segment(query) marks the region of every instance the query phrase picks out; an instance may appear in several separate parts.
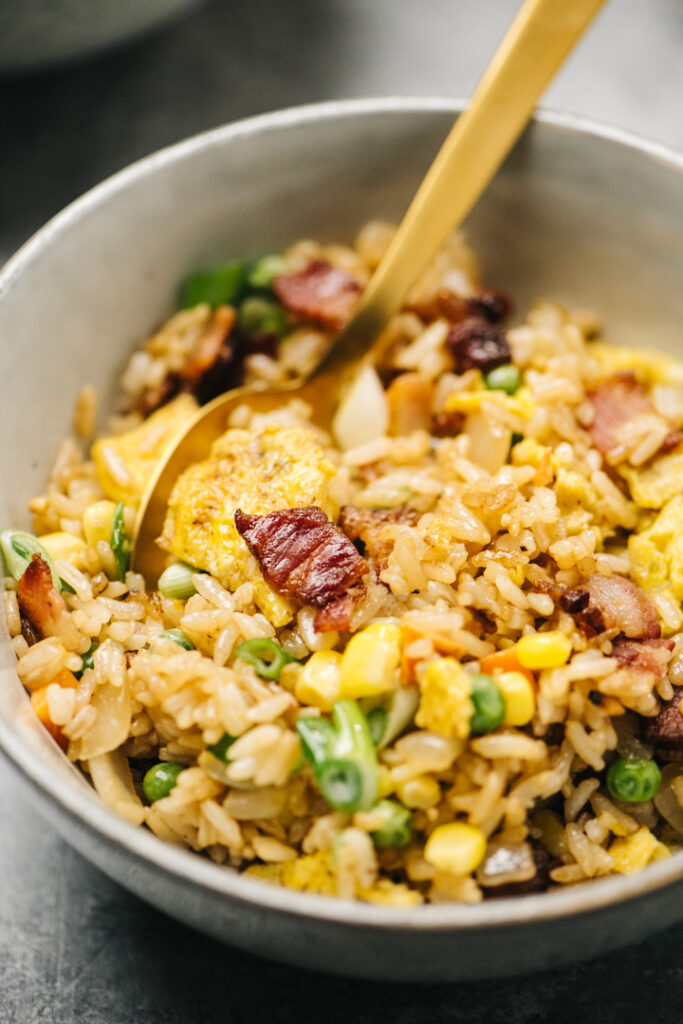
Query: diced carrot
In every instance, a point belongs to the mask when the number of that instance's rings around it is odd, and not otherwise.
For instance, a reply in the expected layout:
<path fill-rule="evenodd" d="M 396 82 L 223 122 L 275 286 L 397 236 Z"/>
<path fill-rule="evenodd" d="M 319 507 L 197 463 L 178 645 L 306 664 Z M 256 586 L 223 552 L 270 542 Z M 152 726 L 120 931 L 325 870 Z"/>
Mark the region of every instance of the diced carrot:
<path fill-rule="evenodd" d="M 479 663 L 481 672 L 490 675 L 494 675 L 498 673 L 514 671 L 523 674 L 537 690 L 537 685 L 535 677 L 532 671 L 522 666 L 517 655 L 516 646 L 497 651 L 482 658 Z"/>
<path fill-rule="evenodd" d="M 68 746 L 68 740 L 63 733 L 61 728 L 50 719 L 47 697 L 47 690 L 49 685 L 56 684 L 64 688 L 74 688 L 78 685 L 78 681 L 74 674 L 66 668 L 62 668 L 53 678 L 50 683 L 32 692 L 30 699 L 33 710 L 40 721 L 49 733 L 65 751 Z"/>
<path fill-rule="evenodd" d="M 36 715 L 49 734 L 52 736 L 62 749 L 66 749 L 68 745 L 68 740 L 64 735 L 60 726 L 56 725 L 50 718 L 47 697 L 47 691 L 48 687 L 44 686 L 32 692 L 30 699 L 32 707 Z"/>

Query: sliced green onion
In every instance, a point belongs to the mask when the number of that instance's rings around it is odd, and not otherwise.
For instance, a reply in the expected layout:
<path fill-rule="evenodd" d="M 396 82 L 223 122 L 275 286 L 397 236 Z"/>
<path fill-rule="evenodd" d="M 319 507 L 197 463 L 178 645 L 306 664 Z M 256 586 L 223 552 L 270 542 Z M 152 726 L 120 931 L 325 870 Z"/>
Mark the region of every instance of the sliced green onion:
<path fill-rule="evenodd" d="M 386 730 L 388 718 L 388 713 L 385 707 L 381 706 L 376 706 L 369 709 L 366 714 L 366 718 L 372 740 L 375 746 L 379 747 L 383 740 Z"/>
<path fill-rule="evenodd" d="M 130 563 L 132 546 L 125 529 L 124 518 L 124 502 L 118 502 L 113 517 L 110 543 L 117 569 L 119 580 L 124 582 Z"/>
<path fill-rule="evenodd" d="M 199 570 L 182 561 L 178 561 L 169 566 L 161 575 L 158 582 L 158 590 L 166 597 L 181 600 L 187 599 L 196 593 L 196 589 L 191 579 Z"/>
<path fill-rule="evenodd" d="M 322 794 L 335 809 L 351 812 L 369 809 L 376 802 L 379 770 L 376 753 L 366 718 L 357 702 L 351 699 L 335 702 L 332 713 L 333 721 L 311 716 L 300 716 L 296 725 L 304 754 L 312 767 L 315 779 Z"/>
<path fill-rule="evenodd" d="M 228 750 L 237 739 L 226 732 L 219 741 L 207 747 L 207 749 L 212 755 L 226 764 L 230 763 L 227 754 Z"/>
<path fill-rule="evenodd" d="M 247 275 L 247 282 L 249 287 L 255 289 L 266 289 L 270 288 L 275 277 L 287 272 L 289 268 L 287 261 L 284 256 L 278 254 L 274 254 L 263 257 L 255 262 L 252 266 Z"/>
<path fill-rule="evenodd" d="M 285 311 L 278 303 L 261 296 L 252 296 L 245 299 L 241 304 L 238 311 L 237 324 L 241 332 L 246 335 L 273 336 L 279 339 L 289 332 L 289 322 Z"/>
<path fill-rule="evenodd" d="M 397 801 L 391 800 L 381 800 L 371 809 L 371 813 L 380 815 L 382 819 L 382 826 L 370 833 L 374 843 L 379 849 L 400 847 L 406 845 L 410 840 L 412 835 L 411 812 L 404 806 Z"/>
<path fill-rule="evenodd" d="M 86 653 L 82 657 L 81 669 L 74 673 L 74 674 L 79 680 L 87 669 L 94 669 L 94 665 L 93 656 L 98 646 L 97 642 L 92 642 L 90 647 Z"/>
<path fill-rule="evenodd" d="M 351 813 L 359 809 L 362 803 L 363 789 L 363 781 L 361 773 L 357 765 L 350 761 L 330 760 L 323 765 L 317 776 L 318 785 L 321 793 L 331 806 L 339 810 Z"/>
<path fill-rule="evenodd" d="M 232 261 L 223 266 L 212 270 L 199 272 L 190 276 L 185 283 L 182 292 L 182 305 L 186 308 L 193 307 L 201 303 L 206 303 L 213 308 L 226 304 L 235 305 L 241 298 L 244 293 L 246 282 L 246 273 L 245 264 L 241 261 Z"/>
<path fill-rule="evenodd" d="M 510 447 L 512 448 L 524 440 L 524 435 L 513 431 L 511 438 Z"/>
<path fill-rule="evenodd" d="M 167 639 L 172 641 L 181 647 L 187 650 L 194 650 L 195 648 L 192 642 L 182 629 L 172 628 L 163 631 L 158 635 L 157 639 Z"/>
<path fill-rule="evenodd" d="M 5 530 L 0 533 L 0 545 L 8 571 L 18 581 L 22 577 L 34 555 L 39 555 L 48 566 L 50 570 L 54 587 L 59 591 L 62 587 L 62 582 L 56 571 L 53 561 L 47 551 L 35 536 L 27 532 L 14 530 Z"/>
<path fill-rule="evenodd" d="M 179 774 L 184 770 L 186 766 L 174 763 L 161 762 L 153 766 L 148 770 L 143 779 L 143 791 L 149 802 L 153 803 L 158 800 L 167 797 L 176 786 Z"/>
<path fill-rule="evenodd" d="M 484 375 L 484 385 L 490 390 L 500 390 L 509 395 L 514 395 L 520 387 L 522 383 L 522 378 L 518 368 L 511 364 L 507 364 L 496 367 Z"/>
<path fill-rule="evenodd" d="M 279 681 L 282 670 L 286 664 L 296 660 L 273 640 L 268 638 L 254 638 L 241 642 L 235 650 L 236 657 L 253 666 L 258 675 L 269 680 Z"/>

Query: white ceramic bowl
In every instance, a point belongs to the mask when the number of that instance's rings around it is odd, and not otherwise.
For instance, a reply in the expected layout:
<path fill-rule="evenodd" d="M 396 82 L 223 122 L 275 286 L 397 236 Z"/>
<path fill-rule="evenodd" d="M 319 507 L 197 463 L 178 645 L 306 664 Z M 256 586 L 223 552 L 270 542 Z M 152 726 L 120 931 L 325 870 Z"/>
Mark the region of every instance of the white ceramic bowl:
<path fill-rule="evenodd" d="M 131 348 L 172 310 L 178 283 L 190 269 L 234 256 L 256 256 L 307 234 L 320 239 L 348 239 L 371 216 L 398 219 L 459 108 L 453 101 L 396 99 L 325 104 L 260 117 L 213 131 L 151 156 L 105 182 L 66 209 L 29 241 L 0 274 L 0 437 L 0 524 L 25 524 L 27 499 L 42 489 L 60 437 L 69 431 L 73 399 L 84 382 L 94 382 L 109 401 Z M 123 885 L 172 915 L 226 941 L 291 963 L 376 978 L 450 980 L 491 976 L 557 965 L 612 949 L 683 917 L 683 853 L 633 876 L 613 877 L 564 891 L 473 905 L 439 905 L 403 910 L 337 901 L 265 885 L 173 847 L 115 817 L 70 765 L 34 718 L 14 670 L 14 658 L 5 634 L 0 643 L 0 745 L 48 819 L 82 853 Z M 530 128 L 469 221 L 469 235 L 484 263 L 486 279 L 514 295 L 519 310 L 538 295 L 595 309 L 605 317 L 608 333 L 617 343 L 654 344 L 682 354 L 683 157 L 614 130 L 559 115 L 541 115 Z"/>
<path fill-rule="evenodd" d="M 104 49 L 146 32 L 178 15 L 181 11 L 196 4 L 200 0 L 0 0 L 0 70 L 16 71 L 63 62 Z"/>

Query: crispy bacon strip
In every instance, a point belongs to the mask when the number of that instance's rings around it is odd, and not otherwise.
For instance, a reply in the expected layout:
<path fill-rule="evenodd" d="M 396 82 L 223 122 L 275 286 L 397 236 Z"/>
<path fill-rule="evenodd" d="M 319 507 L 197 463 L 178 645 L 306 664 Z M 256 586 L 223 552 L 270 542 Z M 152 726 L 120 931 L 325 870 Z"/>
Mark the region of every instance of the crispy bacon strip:
<path fill-rule="evenodd" d="M 567 590 L 560 596 L 560 603 L 563 609 L 573 615 L 590 636 L 609 630 L 615 630 L 631 639 L 651 640 L 659 638 L 661 631 L 656 610 L 649 598 L 635 583 L 620 575 L 608 577 L 595 574 L 590 577 L 585 585 Z"/>
<path fill-rule="evenodd" d="M 445 319 L 452 323 L 457 324 L 470 317 L 482 318 L 493 324 L 502 322 L 508 315 L 512 306 L 511 301 L 505 293 L 494 289 L 483 289 L 475 295 L 465 298 L 447 288 L 441 288 L 428 298 L 407 304 L 405 308 L 414 313 L 427 323 L 440 319 Z"/>
<path fill-rule="evenodd" d="M 394 541 L 386 537 L 385 527 L 389 524 L 399 523 L 415 526 L 419 519 L 419 514 L 414 508 L 405 505 L 390 509 L 371 509 L 350 505 L 342 508 L 339 521 L 341 529 L 351 541 L 359 540 L 364 544 L 366 554 L 378 562 L 386 561 L 393 548 Z"/>
<path fill-rule="evenodd" d="M 316 632 L 327 632 L 331 631 L 346 632 L 351 629 L 356 600 L 361 594 L 355 595 L 351 593 L 346 593 L 327 604 L 317 612 L 313 624 Z"/>
<path fill-rule="evenodd" d="M 335 330 L 340 329 L 350 318 L 360 295 L 361 289 L 357 281 L 344 271 L 335 268 L 325 261 L 316 259 L 300 272 L 276 276 L 273 283 L 273 289 L 280 302 L 291 312 L 303 318 Z"/>
<path fill-rule="evenodd" d="M 471 317 L 451 327 L 445 343 L 454 357 L 456 372 L 461 373 L 474 368 L 485 372 L 512 361 L 511 351 L 504 332 L 501 328 L 479 317 Z"/>
<path fill-rule="evenodd" d="M 668 666 L 675 643 L 670 639 L 661 638 L 641 641 L 618 640 L 613 643 L 613 654 L 621 664 L 638 671 L 651 673 L 655 678 L 657 682 L 663 681 L 666 676 Z"/>
<path fill-rule="evenodd" d="M 655 755 L 662 760 L 679 762 L 683 760 L 683 713 L 681 713 L 681 704 L 683 697 L 683 687 L 674 687 L 674 695 L 670 700 L 663 702 L 656 717 L 648 720 L 646 731 L 646 737 L 654 746 Z"/>
<path fill-rule="evenodd" d="M 35 553 L 18 583 L 18 600 L 21 613 L 41 636 L 54 635 L 60 637 L 69 647 L 74 639 L 78 641 L 79 635 L 69 616 L 64 599 L 54 586 L 49 566 L 40 555 Z"/>
<path fill-rule="evenodd" d="M 588 393 L 588 397 L 593 409 L 594 417 L 589 429 L 595 447 L 603 454 L 607 454 L 617 446 L 619 427 L 640 415 L 655 412 L 654 407 L 645 390 L 631 371 L 620 371 L 602 382 L 594 391 Z M 672 429 L 662 443 L 660 451 L 664 452 L 671 451 L 678 446 L 683 436 L 680 431 Z"/>
<path fill-rule="evenodd" d="M 249 515 L 238 509 L 235 513 L 235 525 L 259 563 L 265 579 L 278 591 L 301 602 L 321 607 L 341 596 L 367 572 L 369 567 L 348 538 L 327 517 L 320 507 L 311 506 L 301 508 L 287 509 L 264 515 Z"/>

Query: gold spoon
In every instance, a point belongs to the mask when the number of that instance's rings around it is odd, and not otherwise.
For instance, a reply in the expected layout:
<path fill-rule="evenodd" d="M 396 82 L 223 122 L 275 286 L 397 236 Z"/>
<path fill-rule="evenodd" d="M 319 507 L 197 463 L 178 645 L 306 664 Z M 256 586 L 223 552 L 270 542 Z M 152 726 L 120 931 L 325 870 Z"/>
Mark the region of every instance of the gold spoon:
<path fill-rule="evenodd" d="M 398 310 L 409 289 L 451 230 L 462 222 L 496 172 L 533 113 L 536 101 L 605 0 L 525 0 L 482 78 L 466 111 L 460 115 L 420 186 L 387 251 L 361 298 L 353 317 L 312 375 L 303 383 L 296 381 L 265 391 L 243 386 L 221 395 L 200 409 L 176 438 L 151 479 L 141 501 L 134 538 L 133 567 L 154 582 L 164 569 L 167 557 L 154 542 L 161 533 L 172 488 L 181 472 L 194 462 L 206 457 L 212 443 L 226 430 L 227 416 L 237 405 L 246 404 L 256 412 L 271 411 L 288 398 L 299 397 L 312 406 L 314 423 L 329 430 L 346 373 L 362 360 L 373 362 L 372 344 L 392 314 Z"/>

